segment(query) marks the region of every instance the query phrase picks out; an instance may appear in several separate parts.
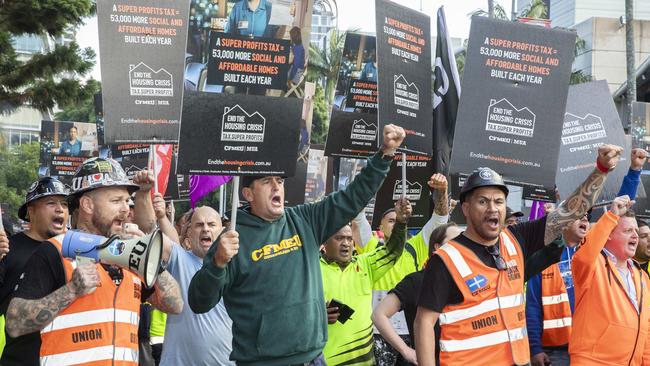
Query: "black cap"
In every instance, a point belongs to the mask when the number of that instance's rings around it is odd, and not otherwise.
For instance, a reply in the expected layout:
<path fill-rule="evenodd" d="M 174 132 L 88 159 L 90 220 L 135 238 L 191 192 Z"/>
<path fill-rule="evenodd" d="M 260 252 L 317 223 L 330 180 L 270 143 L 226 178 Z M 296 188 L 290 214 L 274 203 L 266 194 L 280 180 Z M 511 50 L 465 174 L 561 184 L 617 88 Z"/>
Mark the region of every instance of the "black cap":
<path fill-rule="evenodd" d="M 489 186 L 500 188 L 507 197 L 509 191 L 502 178 L 498 173 L 489 168 L 482 167 L 479 168 L 467 178 L 460 192 L 460 203 L 464 202 L 465 196 L 476 188 L 485 187 L 491 187 Z"/>
<path fill-rule="evenodd" d="M 52 177 L 43 177 L 33 183 L 28 190 L 26 195 L 24 204 L 18 209 L 18 215 L 22 220 L 29 221 L 27 214 L 27 207 L 29 203 L 44 197 L 56 195 L 61 196 L 67 196 L 69 192 L 68 188 L 63 183 L 57 179 Z"/>
<path fill-rule="evenodd" d="M 69 203 L 75 205 L 78 198 L 87 192 L 98 188 L 113 187 L 124 187 L 131 194 L 138 190 L 139 186 L 129 181 L 124 170 L 118 162 L 109 158 L 104 158 L 94 157 L 84 161 L 77 169 L 72 180 L 72 191 L 69 197 Z"/>
<path fill-rule="evenodd" d="M 524 213 L 520 211 L 514 211 L 509 207 L 507 207 L 506 210 L 506 216 L 505 218 L 507 219 L 513 216 L 516 217 L 523 217 L 524 215 Z"/>
<path fill-rule="evenodd" d="M 242 176 L 240 180 L 241 188 L 250 187 L 250 185 L 252 185 L 254 181 L 258 179 L 263 178 L 263 176 L 253 175 L 245 175 L 247 176 Z"/>

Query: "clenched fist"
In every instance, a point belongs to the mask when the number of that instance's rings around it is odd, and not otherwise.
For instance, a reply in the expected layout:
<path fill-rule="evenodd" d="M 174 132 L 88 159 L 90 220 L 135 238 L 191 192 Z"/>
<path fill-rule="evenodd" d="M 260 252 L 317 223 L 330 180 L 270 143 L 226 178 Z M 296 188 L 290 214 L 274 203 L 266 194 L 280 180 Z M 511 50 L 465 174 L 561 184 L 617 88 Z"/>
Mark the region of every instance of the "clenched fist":
<path fill-rule="evenodd" d="M 10 249 L 9 246 L 9 241 L 7 236 L 4 230 L 0 230 L 0 260 L 6 256 Z"/>
<path fill-rule="evenodd" d="M 88 262 L 81 262 L 73 272 L 72 279 L 68 284 L 73 292 L 78 296 L 83 296 L 92 292 L 100 285 L 100 277 L 95 264 Z"/>
<path fill-rule="evenodd" d="M 213 258 L 213 261 L 216 266 L 220 268 L 225 268 L 226 266 L 234 256 L 238 254 L 239 246 L 239 233 L 233 230 L 229 230 L 220 236 L 218 246 Z"/>
<path fill-rule="evenodd" d="M 645 163 L 648 158 L 648 152 L 645 150 L 640 148 L 636 148 L 631 151 L 630 169 L 638 171 L 642 169 Z"/>
<path fill-rule="evenodd" d="M 154 210 L 156 218 L 160 220 L 161 219 L 166 216 L 167 211 L 166 210 L 166 206 L 165 201 L 163 197 L 159 192 L 154 193 L 152 204 L 154 209 Z"/>
<path fill-rule="evenodd" d="M 448 183 L 447 179 L 445 175 L 438 173 L 434 173 L 430 178 L 428 182 L 429 187 L 434 190 L 446 190 L 448 187 Z"/>
<path fill-rule="evenodd" d="M 613 201 L 611 205 L 610 210 L 614 215 L 620 216 L 624 215 L 627 211 L 636 201 L 631 200 L 626 194 L 622 196 L 616 197 Z"/>
<path fill-rule="evenodd" d="M 619 146 L 609 144 L 605 144 L 598 148 L 598 156 L 597 161 L 599 165 L 606 169 L 611 170 L 615 168 L 620 158 L 621 153 L 623 152 L 623 148 Z"/>
<path fill-rule="evenodd" d="M 154 186 L 155 182 L 155 178 L 153 172 L 149 170 L 142 170 L 137 172 L 133 178 L 133 183 L 140 186 L 140 191 L 150 191 L 153 186 Z"/>
<path fill-rule="evenodd" d="M 396 151 L 399 147 L 403 141 L 405 137 L 405 133 L 404 129 L 400 127 L 393 124 L 389 124 L 384 126 L 383 133 L 383 142 L 381 150 L 384 155 L 394 155 Z"/>

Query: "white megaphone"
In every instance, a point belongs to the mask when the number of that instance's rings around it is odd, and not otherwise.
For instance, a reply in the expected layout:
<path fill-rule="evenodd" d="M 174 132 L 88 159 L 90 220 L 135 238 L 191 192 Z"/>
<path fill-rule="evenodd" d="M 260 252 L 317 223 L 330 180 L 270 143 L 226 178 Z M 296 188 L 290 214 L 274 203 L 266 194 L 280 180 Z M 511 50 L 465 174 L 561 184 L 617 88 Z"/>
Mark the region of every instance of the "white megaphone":
<path fill-rule="evenodd" d="M 157 229 L 154 232 L 143 237 L 126 240 L 122 240 L 116 235 L 109 238 L 83 232 L 68 230 L 62 240 L 62 255 L 67 258 L 86 257 L 105 264 L 114 265 L 130 270 L 139 276 L 143 281 L 146 287 L 151 288 L 155 283 L 160 270 L 163 248 L 163 240 L 161 231 Z"/>

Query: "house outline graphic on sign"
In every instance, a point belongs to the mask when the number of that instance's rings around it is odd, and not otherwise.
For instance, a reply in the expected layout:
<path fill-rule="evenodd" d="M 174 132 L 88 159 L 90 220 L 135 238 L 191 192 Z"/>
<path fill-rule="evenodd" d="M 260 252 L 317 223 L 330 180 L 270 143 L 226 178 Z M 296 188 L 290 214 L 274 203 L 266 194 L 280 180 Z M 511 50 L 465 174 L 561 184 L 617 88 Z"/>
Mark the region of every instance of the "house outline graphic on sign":
<path fill-rule="evenodd" d="M 165 68 L 161 68 L 156 71 L 142 61 L 136 65 L 129 65 L 129 79 L 130 95 L 133 96 L 158 97 L 162 96 L 169 97 L 173 97 L 173 76 Z"/>
<path fill-rule="evenodd" d="M 406 198 L 412 201 L 416 201 L 420 200 L 422 192 L 422 185 L 418 182 L 411 183 L 410 181 L 406 180 L 407 186 L 407 191 Z M 393 200 L 397 200 L 401 198 L 402 194 L 400 189 L 402 184 L 402 179 L 395 181 L 393 189 Z M 411 193 L 412 189 L 415 192 Z"/>
<path fill-rule="evenodd" d="M 416 110 L 419 110 L 419 89 L 416 84 L 407 81 L 403 74 L 394 75 L 394 104 Z M 397 86 L 402 85 L 406 86 L 406 89 Z"/>
<path fill-rule="evenodd" d="M 359 119 L 355 119 L 352 125 L 350 139 L 355 140 L 374 141 L 376 140 L 377 132 L 378 128 L 376 123 L 368 123 L 362 118 Z M 355 132 L 356 127 L 360 125 L 367 127 L 363 130 L 367 131 L 363 133 L 360 131 Z M 371 137 L 367 132 L 368 128 L 374 128 L 374 132 Z"/>
<path fill-rule="evenodd" d="M 488 109 L 486 120 L 486 126 L 485 130 L 495 132 L 531 138 L 533 137 L 536 119 L 536 115 L 527 107 L 517 108 L 506 98 L 502 98 L 497 101 L 496 99 L 491 99 Z M 514 111 L 515 116 L 507 115 L 506 110 Z M 529 119 L 520 118 L 525 114 L 528 114 Z M 530 125 L 526 125 L 526 121 L 531 121 Z M 493 111 L 501 111 L 499 114 Z M 504 108 L 498 106 L 503 104 Z"/>
<path fill-rule="evenodd" d="M 564 123 L 567 123 L 567 117 L 572 117 L 580 121 L 580 126 L 573 126 L 581 129 L 578 133 L 569 133 L 565 136 L 565 128 L 563 128 L 562 139 L 562 145 L 568 145 L 578 143 L 583 143 L 589 141 L 606 138 L 607 134 L 602 118 L 591 113 L 587 113 L 584 118 L 569 112 L 565 112 Z M 586 123 L 589 117 L 593 118 L 595 123 L 588 124 Z M 597 122 L 600 126 L 598 127 L 594 126 Z M 592 125 L 592 128 L 584 128 Z"/>
<path fill-rule="evenodd" d="M 261 143 L 264 141 L 266 118 L 257 111 L 250 114 L 242 107 L 238 103 L 232 107 L 225 106 L 222 121 L 222 126 L 221 141 L 244 142 L 250 142 Z M 237 121 L 228 121 L 228 117 L 233 115 L 236 116 L 244 116 L 244 122 L 238 120 L 241 119 L 236 117 Z M 252 130 L 249 128 L 256 123 L 261 124 L 261 128 L 257 128 Z M 230 127 L 235 125 L 239 126 L 239 128 Z M 261 121 L 250 120 L 258 118 Z M 243 129 L 241 129 L 241 124 L 244 124 Z"/>

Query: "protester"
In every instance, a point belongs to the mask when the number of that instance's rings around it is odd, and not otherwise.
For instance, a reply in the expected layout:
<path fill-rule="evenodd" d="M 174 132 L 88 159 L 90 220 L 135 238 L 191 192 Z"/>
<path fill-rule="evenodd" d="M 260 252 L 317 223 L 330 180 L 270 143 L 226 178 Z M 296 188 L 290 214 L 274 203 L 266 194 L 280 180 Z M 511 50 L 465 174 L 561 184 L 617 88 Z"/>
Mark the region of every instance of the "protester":
<path fill-rule="evenodd" d="M 367 62 L 365 63 L 361 73 L 360 80 L 366 81 L 377 82 L 378 73 L 377 72 L 377 68 L 376 55 L 374 50 L 370 52 Z"/>
<path fill-rule="evenodd" d="M 381 335 L 401 356 L 402 360 L 397 359 L 396 366 L 417 364 L 415 348 L 413 326 L 417 310 L 417 304 L 424 275 L 424 271 L 420 270 L 408 275 L 391 290 L 388 294 L 375 308 L 372 314 L 372 320 Z M 429 257 L 443 244 L 459 235 L 462 230 L 456 224 L 452 222 L 437 227 L 431 234 L 429 248 Z M 399 310 L 404 312 L 406 324 L 409 332 L 409 343 L 405 342 L 397 332 L 390 320 Z M 436 342 L 440 337 L 439 325 L 436 322 Z"/>
<path fill-rule="evenodd" d="M 161 272 L 152 290 L 143 290 L 141 281 L 135 274 L 117 267 L 92 263 L 87 260 L 62 259 L 61 244 L 62 237 L 58 236 L 39 246 L 27 263 L 23 278 L 19 281 L 15 295 L 8 306 L 6 327 L 8 334 L 15 337 L 34 332 L 41 331 L 40 360 L 42 364 L 61 364 L 72 358 L 89 362 L 113 363 L 117 361 L 124 365 L 136 365 L 138 361 L 138 346 L 137 331 L 140 302 L 145 299 L 159 309 L 171 313 L 180 313 L 183 303 L 177 283 L 166 271 Z M 69 197 L 69 204 L 78 210 L 77 230 L 107 237 L 117 234 L 125 238 L 135 234 L 142 234 L 139 230 L 122 226 L 128 212 L 129 193 L 139 188 L 129 182 L 122 168 L 112 159 L 92 158 L 85 161 L 77 170 L 73 179 L 73 191 Z"/>
<path fill-rule="evenodd" d="M 602 188 L 608 172 L 614 168 L 619 159 L 622 148 L 610 145 L 604 145 L 598 148 L 597 167 L 568 199 L 558 208 L 542 218 L 502 229 L 505 213 L 505 206 L 508 189 L 500 175 L 488 168 L 482 168 L 468 177 L 460 192 L 460 201 L 467 224 L 467 229 L 455 239 L 442 246 L 430 260 L 425 273 L 415 325 L 417 358 L 420 366 L 433 365 L 435 352 L 434 327 L 436 321 L 440 319 L 441 335 L 440 344 L 440 365 L 467 365 L 484 363 L 488 357 L 493 365 L 522 365 L 530 362 L 529 347 L 525 329 L 523 290 L 524 279 L 523 275 L 524 261 L 558 237 L 562 229 L 575 220 L 583 216 L 595 201 Z"/>
<path fill-rule="evenodd" d="M 375 281 L 383 276 L 396 262 L 400 256 L 406 241 L 406 224 L 412 212 L 411 204 L 405 197 L 395 203 L 396 222 L 391 237 L 385 245 L 357 256 L 352 256 L 353 243 L 351 226 L 346 225 L 326 241 L 324 245 L 325 250 L 320 262 L 323 281 L 323 289 L 325 298 L 328 303 L 328 340 L 323 351 L 326 363 L 332 365 L 347 364 L 374 365 L 372 325 L 371 319 L 372 305 L 372 294 L 371 289 Z M 354 312 L 351 318 L 338 321 L 341 310 L 335 303 L 335 300 L 351 308 Z"/>
<path fill-rule="evenodd" d="M 232 321 L 229 317 L 221 300 L 219 304 L 206 313 L 195 315 L 189 307 L 185 307 L 179 315 L 168 315 L 165 330 L 165 335 L 160 364 L 164 366 L 187 365 L 235 365 L 229 358 L 232 348 Z M 167 262 L 167 269 L 179 284 L 184 301 L 187 301 L 187 292 L 191 279 L 200 268 L 205 254 L 221 232 L 222 228 L 220 215 L 210 207 L 205 206 L 194 209 L 188 223 L 187 236 L 185 240 L 189 243 L 191 250 L 187 251 L 178 244 L 170 243 L 164 246 L 163 261 Z M 165 202 L 162 196 L 158 193 L 154 195 L 153 205 L 157 219 L 161 222 L 167 220 L 165 209 Z"/>
<path fill-rule="evenodd" d="M 571 365 L 575 366 L 601 364 L 620 365 L 635 365 L 648 364 L 650 349 L 648 343 L 648 323 L 650 319 L 650 293 L 648 289 L 650 282 L 647 275 L 630 259 L 634 256 L 639 237 L 634 213 L 630 208 L 634 202 L 627 196 L 622 196 L 615 199 L 610 208 L 590 230 L 581 248 L 573 258 L 572 269 L 575 288 L 575 310 L 569 348 Z"/>
<path fill-rule="evenodd" d="M 58 152 L 58 154 L 69 156 L 77 157 L 81 155 L 81 151 L 82 145 L 81 141 L 77 139 L 78 135 L 78 131 L 77 127 L 73 126 L 68 130 L 68 138 L 61 143 Z"/>
<path fill-rule="evenodd" d="M 648 264 L 650 260 L 650 228 L 647 221 L 637 218 L 638 232 L 639 238 L 637 248 L 635 252 L 634 259 L 637 263 L 644 271 L 648 272 Z"/>
<path fill-rule="evenodd" d="M 515 211 L 513 210 L 509 207 L 507 207 L 506 210 L 505 226 L 509 226 L 518 224 L 519 222 L 519 218 L 523 217 L 524 216 L 523 212 L 519 211 Z"/>
<path fill-rule="evenodd" d="M 430 236 L 433 230 L 448 221 L 449 206 L 448 199 L 448 183 L 446 178 L 443 174 L 435 173 L 430 178 L 428 182 L 429 187 L 432 191 L 435 200 L 434 209 L 430 218 L 420 231 L 407 241 L 405 248 L 397 262 L 388 272 L 373 284 L 373 308 L 407 275 L 421 269 L 428 256 L 429 251 L 428 246 Z M 374 236 L 370 230 L 370 226 L 364 216 L 361 216 L 362 221 L 358 226 L 361 232 L 358 236 L 362 239 L 363 252 L 373 250 L 384 243 L 384 238 L 387 240 L 391 237 L 396 215 L 392 207 L 383 214 L 378 231 Z M 379 366 L 392 365 L 401 355 L 375 330 L 375 358 Z M 393 325 L 404 341 L 410 343 L 408 330 L 403 312 L 399 312 L 391 319 Z M 361 217 L 357 216 L 356 221 Z"/>
<path fill-rule="evenodd" d="M 333 193 L 318 203 L 306 204 L 285 209 L 283 178 L 275 176 L 243 179 L 242 195 L 251 206 L 237 211 L 236 231 L 230 230 L 220 236 L 205 256 L 203 266 L 193 278 L 189 288 L 188 301 L 193 311 L 200 313 L 208 312 L 223 298 L 229 315 L 233 321 L 233 351 L 229 359 L 243 365 L 283 365 L 300 363 L 323 364 L 322 351 L 327 339 L 325 301 L 323 296 L 321 274 L 319 266 L 319 246 L 363 209 L 380 187 L 388 171 L 396 150 L 404 139 L 405 133 L 402 128 L 390 124 L 384 127 L 382 147 L 379 152 L 369 159 L 366 167 L 346 189 Z"/>
<path fill-rule="evenodd" d="M 565 245 L 558 262 L 534 276 L 528 282 L 526 292 L 526 319 L 532 366 L 544 366 L 550 362 L 555 365 L 568 365 L 569 361 L 568 344 L 571 331 L 571 319 L 574 309 L 574 290 L 571 263 L 573 256 L 586 235 L 589 228 L 588 215 L 584 215 L 581 219 L 575 221 L 563 230 L 562 239 Z M 631 152 L 630 167 L 621 185 L 618 196 L 627 195 L 634 198 L 640 181 L 639 175 L 648 154 L 642 149 L 635 149 Z"/>
<path fill-rule="evenodd" d="M 57 179 L 49 177 L 44 177 L 33 183 L 27 192 L 24 204 L 18 209 L 18 216 L 23 220 L 30 222 L 29 230 L 13 235 L 9 239 L 10 252 L 0 262 L 0 279 L 1 283 L 0 292 L 0 314 L 6 314 L 8 305 L 12 298 L 14 289 L 25 269 L 25 265 L 31 256 L 45 240 L 65 232 L 69 214 L 67 201 L 68 189 Z M 36 333 L 29 333 L 16 338 L 6 335 L 6 344 L 0 360 L 0 364 L 4 366 L 21 365 L 39 365 L 38 353 L 40 346 L 40 335 Z M 7 252 L 4 246 L 4 237 L 0 234 L 0 255 Z"/>

